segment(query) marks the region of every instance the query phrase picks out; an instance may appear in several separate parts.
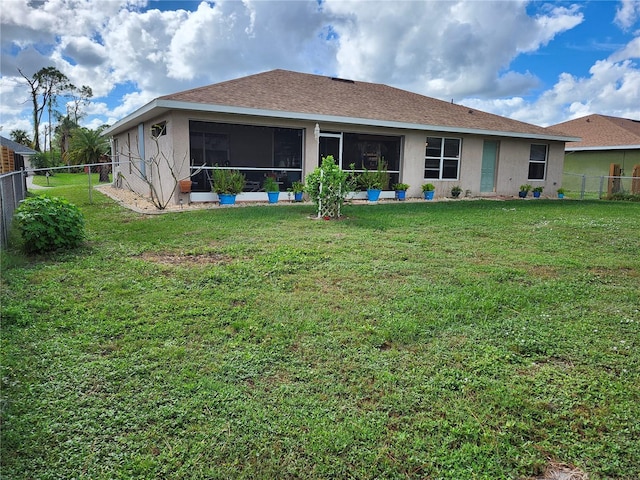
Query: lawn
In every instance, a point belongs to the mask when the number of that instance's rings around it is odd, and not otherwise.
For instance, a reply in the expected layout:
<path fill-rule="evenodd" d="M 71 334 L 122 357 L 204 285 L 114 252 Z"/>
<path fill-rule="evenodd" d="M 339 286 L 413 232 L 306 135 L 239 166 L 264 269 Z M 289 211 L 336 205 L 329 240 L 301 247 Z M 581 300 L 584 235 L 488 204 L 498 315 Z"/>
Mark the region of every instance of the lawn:
<path fill-rule="evenodd" d="M 253 206 L 143 216 L 124 209 L 95 191 L 90 204 L 86 187 L 63 184 L 50 190 L 80 206 L 87 219 L 87 245 L 77 251 L 27 258 L 14 251 L 2 253 L 1 421 L 1 477 L 9 479 L 230 478 L 526 479 L 540 477 L 551 463 L 568 465 L 593 479 L 640 478 L 640 203 L 541 200 L 424 202 L 345 206 L 343 221 L 312 221 L 310 205 Z"/>

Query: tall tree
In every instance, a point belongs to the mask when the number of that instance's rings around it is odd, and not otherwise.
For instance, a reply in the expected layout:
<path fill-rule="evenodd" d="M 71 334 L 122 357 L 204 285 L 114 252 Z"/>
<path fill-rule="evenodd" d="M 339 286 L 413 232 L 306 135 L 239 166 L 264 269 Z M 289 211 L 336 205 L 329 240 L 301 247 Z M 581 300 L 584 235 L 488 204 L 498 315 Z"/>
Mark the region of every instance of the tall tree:
<path fill-rule="evenodd" d="M 75 88 L 70 82 L 66 75 L 65 75 L 54 67 L 44 67 L 32 75 L 32 77 L 28 77 L 18 68 L 20 74 L 27 82 L 30 88 L 30 93 L 33 109 L 33 122 L 34 126 L 33 147 L 36 151 L 41 151 L 40 144 L 39 129 L 43 113 L 48 106 L 49 110 L 55 105 L 58 94 L 59 95 Z"/>
<path fill-rule="evenodd" d="M 93 96 L 92 89 L 88 86 L 83 86 L 79 88 L 75 88 L 71 94 L 72 102 L 73 102 L 71 108 L 67 108 L 68 116 L 73 116 L 73 121 L 77 124 L 84 115 L 82 108 L 87 106 Z"/>
<path fill-rule="evenodd" d="M 109 142 L 106 138 L 101 136 L 101 129 L 93 130 L 85 128 L 77 128 L 72 135 L 70 143 L 70 147 L 67 153 L 67 158 L 74 164 L 84 164 L 107 163 L 100 167 L 100 182 L 109 182 L 108 173 L 108 152 L 110 147 Z"/>
<path fill-rule="evenodd" d="M 15 142 L 27 146 L 31 146 L 32 142 L 28 135 L 27 131 L 20 129 L 15 129 L 10 132 L 10 138 Z"/>
<path fill-rule="evenodd" d="M 67 160 L 67 151 L 69 150 L 70 142 L 73 133 L 79 126 L 76 121 L 72 118 L 70 114 L 63 116 L 57 112 L 56 114 L 57 125 L 55 128 L 55 139 L 60 151 L 61 159 L 66 162 Z"/>

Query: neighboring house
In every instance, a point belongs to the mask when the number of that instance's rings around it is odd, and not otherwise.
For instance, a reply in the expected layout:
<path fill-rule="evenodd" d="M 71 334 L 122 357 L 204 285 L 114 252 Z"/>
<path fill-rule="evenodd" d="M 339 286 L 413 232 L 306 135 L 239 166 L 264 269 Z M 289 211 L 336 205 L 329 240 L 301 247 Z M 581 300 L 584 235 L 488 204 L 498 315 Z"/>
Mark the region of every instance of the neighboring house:
<path fill-rule="evenodd" d="M 591 179 L 586 186 L 586 191 L 597 191 L 600 184 L 599 178 L 610 174 L 610 164 L 618 164 L 621 170 L 619 174 L 623 176 L 631 176 L 635 165 L 640 165 L 640 120 L 634 120 L 595 114 L 587 116 L 554 125 L 550 128 L 562 131 L 574 136 L 583 138 L 578 142 L 570 142 L 566 144 L 564 166 L 564 187 L 570 190 L 581 190 L 582 175 Z"/>
<path fill-rule="evenodd" d="M 0 173 L 6 173 L 18 170 L 31 168 L 29 161 L 30 158 L 37 153 L 35 150 L 15 142 L 0 135 L 1 160 L 0 169 Z"/>
<path fill-rule="evenodd" d="M 214 200 L 206 170 L 194 170 L 201 165 L 241 169 L 248 179 L 246 191 L 237 200 L 267 199 L 265 193 L 258 193 L 266 176 L 276 176 L 284 191 L 294 180 L 301 180 L 318 165 L 322 156 L 333 155 L 343 169 L 375 169 L 379 160 L 385 162 L 391 175 L 391 183 L 401 182 L 410 184 L 409 196 L 420 196 L 422 183 L 434 183 L 437 196 L 448 196 L 452 186 L 457 185 L 477 196 L 516 195 L 521 183 L 543 186 L 549 194 L 561 184 L 565 142 L 580 140 L 559 132 L 383 85 L 281 70 L 274 70 L 157 98 L 104 131 L 111 140 L 117 183 L 145 195 L 149 194 L 149 184 L 140 181 L 141 175 L 170 191 L 174 185 L 169 171 L 155 172 L 149 160 L 167 156 L 175 167 L 176 178 L 181 179 L 194 173 L 191 200 Z M 170 192 L 177 203 L 181 194 L 177 189 Z"/>

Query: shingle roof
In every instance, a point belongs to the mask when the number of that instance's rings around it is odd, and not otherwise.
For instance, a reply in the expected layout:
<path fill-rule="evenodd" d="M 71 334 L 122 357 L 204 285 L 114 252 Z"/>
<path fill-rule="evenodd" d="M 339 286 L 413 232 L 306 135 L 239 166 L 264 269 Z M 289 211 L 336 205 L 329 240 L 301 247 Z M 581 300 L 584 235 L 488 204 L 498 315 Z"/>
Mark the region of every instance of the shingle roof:
<path fill-rule="evenodd" d="M 338 117 L 346 119 L 363 119 L 469 130 L 512 133 L 521 136 L 531 135 L 548 137 L 553 136 L 567 137 L 562 131 L 542 127 L 518 121 L 384 85 L 300 73 L 283 70 L 270 71 L 160 97 L 160 100 L 198 104 L 221 105 L 250 109 Z"/>
<path fill-rule="evenodd" d="M 8 148 L 16 153 L 20 155 L 34 155 L 38 152 L 30 148 L 6 138 L 0 135 L 0 145 Z"/>
<path fill-rule="evenodd" d="M 592 114 L 587 116 L 557 124 L 552 126 L 554 129 L 563 131 L 569 134 L 582 138 L 581 142 L 571 142 L 566 144 L 566 150 L 581 149 L 592 147 L 616 147 L 633 146 L 637 147 L 640 143 L 640 120 L 634 120 L 596 114 Z"/>

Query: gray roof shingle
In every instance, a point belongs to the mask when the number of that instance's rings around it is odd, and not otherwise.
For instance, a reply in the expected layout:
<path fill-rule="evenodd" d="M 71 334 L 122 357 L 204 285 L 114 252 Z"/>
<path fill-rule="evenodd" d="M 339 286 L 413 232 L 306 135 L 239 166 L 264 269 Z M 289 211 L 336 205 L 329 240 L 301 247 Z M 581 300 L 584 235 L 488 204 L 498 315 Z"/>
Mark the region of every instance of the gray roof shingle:
<path fill-rule="evenodd" d="M 596 114 L 586 116 L 554 125 L 553 128 L 563 131 L 571 135 L 582 138 L 581 142 L 571 142 L 566 145 L 567 150 L 578 148 L 601 147 L 611 147 L 636 146 L 640 145 L 640 121 Z"/>
<path fill-rule="evenodd" d="M 16 153 L 20 155 L 34 155 L 38 152 L 30 148 L 6 138 L 0 135 L 0 145 L 8 148 Z"/>
<path fill-rule="evenodd" d="M 347 80 L 281 70 L 270 71 L 160 97 L 159 100 L 239 107 L 267 111 L 290 112 L 314 115 L 322 115 L 354 119 L 364 119 L 439 127 L 511 133 L 521 136 L 531 135 L 550 136 L 567 136 L 562 131 L 533 125 L 395 88 L 387 85 Z"/>

